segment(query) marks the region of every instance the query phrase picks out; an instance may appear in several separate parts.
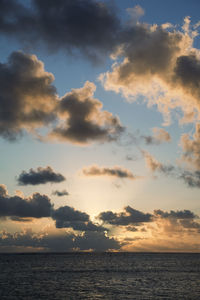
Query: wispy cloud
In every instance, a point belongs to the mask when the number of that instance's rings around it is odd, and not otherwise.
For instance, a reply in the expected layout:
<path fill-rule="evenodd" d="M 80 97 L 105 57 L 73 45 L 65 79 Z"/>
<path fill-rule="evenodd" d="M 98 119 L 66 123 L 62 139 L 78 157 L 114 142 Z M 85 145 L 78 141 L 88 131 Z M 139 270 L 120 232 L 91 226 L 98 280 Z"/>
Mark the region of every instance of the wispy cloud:
<path fill-rule="evenodd" d="M 86 167 L 82 169 L 82 173 L 86 176 L 103 176 L 114 177 L 124 179 L 129 179 L 134 180 L 138 178 L 138 176 L 136 176 L 129 170 L 119 166 L 109 167 L 100 167 L 96 165 L 91 165 L 93 166 Z"/>

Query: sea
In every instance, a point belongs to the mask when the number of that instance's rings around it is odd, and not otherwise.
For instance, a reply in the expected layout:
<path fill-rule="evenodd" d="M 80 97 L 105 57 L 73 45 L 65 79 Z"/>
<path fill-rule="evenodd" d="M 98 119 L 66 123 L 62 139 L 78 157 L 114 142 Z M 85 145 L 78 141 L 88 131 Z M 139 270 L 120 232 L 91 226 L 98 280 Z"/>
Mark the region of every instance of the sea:
<path fill-rule="evenodd" d="M 138 299 L 142 300 L 149 299 L 195 299 L 200 300 L 200 254 L 178 253 L 82 253 L 78 253 L 52 254 L 48 253 L 32 254 L 0 254 L 0 300 L 16 300 L 43 299 L 47 300 L 64 299 L 97 299 L 112 300 Z"/>

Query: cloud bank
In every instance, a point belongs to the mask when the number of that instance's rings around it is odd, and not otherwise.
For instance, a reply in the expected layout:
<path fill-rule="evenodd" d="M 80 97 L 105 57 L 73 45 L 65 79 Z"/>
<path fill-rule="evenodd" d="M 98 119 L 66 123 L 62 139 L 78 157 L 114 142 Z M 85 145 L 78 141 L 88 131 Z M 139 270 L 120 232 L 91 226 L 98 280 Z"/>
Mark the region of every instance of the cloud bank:
<path fill-rule="evenodd" d="M 120 249 L 120 243 L 116 239 L 107 237 L 103 232 L 86 232 L 83 234 L 77 234 L 71 233 L 61 232 L 57 234 L 47 233 L 42 232 L 38 235 L 30 230 L 20 232 L 16 232 L 12 234 L 5 231 L 0 232 L 0 252 L 24 252 L 28 251 L 35 252 L 33 251 L 42 252 L 60 252 L 83 251 L 103 251 L 116 250 Z"/>
<path fill-rule="evenodd" d="M 40 232 L 33 233 L 32 230 L 28 230 L 14 233 L 9 233 L 4 230 L 0 232 L 0 252 L 9 251 L 9 252 L 22 251 L 61 251 L 83 251 L 87 250 L 100 251 L 118 250 L 127 251 L 138 251 L 139 249 L 147 251 L 171 251 L 175 250 L 182 251 L 183 244 L 188 251 L 195 251 L 199 246 L 199 242 L 200 226 L 199 217 L 190 210 L 176 210 L 167 211 L 156 209 L 152 213 L 140 211 L 130 206 L 125 207 L 123 211 L 117 213 L 112 211 L 105 211 L 100 213 L 96 219 L 100 221 L 102 225 L 92 222 L 88 214 L 68 206 L 62 206 L 55 209 L 50 200 L 47 196 L 36 193 L 29 197 L 25 198 L 18 196 L 9 196 L 5 186 L 1 184 L 0 189 L 0 217 L 5 218 L 7 217 L 14 221 L 26 222 L 28 218 L 48 218 L 55 221 L 55 229 L 44 229 Z M 118 239 L 113 235 L 116 231 L 118 234 Z M 175 240 L 177 243 L 175 247 Z"/>

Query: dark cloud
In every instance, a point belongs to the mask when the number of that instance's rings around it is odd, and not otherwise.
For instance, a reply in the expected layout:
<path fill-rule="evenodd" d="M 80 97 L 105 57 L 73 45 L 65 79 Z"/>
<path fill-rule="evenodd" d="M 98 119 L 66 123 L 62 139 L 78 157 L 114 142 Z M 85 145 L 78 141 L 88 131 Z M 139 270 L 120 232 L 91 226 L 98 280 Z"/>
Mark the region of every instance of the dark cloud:
<path fill-rule="evenodd" d="M 193 230 L 199 233 L 200 233 L 200 223 L 197 222 L 192 219 L 193 220 L 189 219 L 182 219 L 181 218 L 180 223 L 183 227 L 184 228 L 188 229 L 189 230 Z"/>
<path fill-rule="evenodd" d="M 78 144 L 86 144 L 92 141 L 99 141 L 101 142 L 117 140 L 124 129 L 119 120 L 118 117 L 113 116 L 110 112 L 101 110 L 103 106 L 101 102 L 93 97 L 94 92 L 96 88 L 94 84 L 90 82 L 86 82 L 83 88 L 78 89 L 74 89 L 70 92 L 65 95 L 60 101 L 58 107 L 58 113 L 62 121 L 63 118 L 63 122 L 59 125 L 51 132 L 50 137 Z"/>
<path fill-rule="evenodd" d="M 36 55 L 30 55 L 19 52 L 13 52 L 8 59 L 8 63 L 0 64 L 0 87 L 1 91 L 0 100 L 0 136 L 10 140 L 14 140 L 25 132 L 32 133 L 44 141 L 48 138 L 46 137 L 41 137 L 35 129 L 51 125 L 50 133 L 45 133 L 49 137 L 77 144 L 88 144 L 89 142 L 96 141 L 104 142 L 109 141 L 116 141 L 125 129 L 121 124 L 118 117 L 107 111 L 102 111 L 102 102 L 92 97 L 96 88 L 94 84 L 87 81 L 83 88 L 73 90 L 60 99 L 56 93 L 56 89 L 52 84 L 54 77 L 52 74 L 45 71 L 43 63 L 37 59 Z"/>
<path fill-rule="evenodd" d="M 154 210 L 154 214 L 157 216 L 161 217 L 162 218 L 167 218 L 184 219 L 192 219 L 196 218 L 196 215 L 192 212 L 190 210 L 176 211 L 170 210 L 172 211 L 168 212 L 160 210 Z"/>
<path fill-rule="evenodd" d="M 171 210 L 170 212 L 159 210 L 154 210 L 154 217 L 155 217 L 154 221 L 162 220 L 163 221 L 164 229 L 166 232 L 170 232 L 172 235 L 177 233 L 181 234 L 185 232 L 189 234 L 194 233 L 200 233 L 200 228 L 199 217 L 189 210 L 179 210 L 175 211 Z"/>
<path fill-rule="evenodd" d="M 72 207 L 66 206 L 62 206 L 64 207 L 60 207 L 52 212 L 52 217 L 56 222 L 56 227 L 59 228 L 73 228 L 74 230 L 85 231 L 103 231 L 107 230 L 104 227 L 97 225 L 92 222 L 91 221 L 89 215 L 83 212 L 76 210 Z"/>
<path fill-rule="evenodd" d="M 27 198 L 23 198 L 19 196 L 9 196 L 5 186 L 0 184 L 0 217 L 10 217 L 14 221 L 31 221 L 30 217 L 31 218 L 39 218 L 48 217 L 55 221 L 56 228 L 71 228 L 78 231 L 91 231 L 102 232 L 108 230 L 104 227 L 94 223 L 90 220 L 90 216 L 86 213 L 75 209 L 69 206 L 64 206 L 54 209 L 53 205 L 48 197 L 48 196 L 35 193 L 31 196 Z"/>
<path fill-rule="evenodd" d="M 37 59 L 36 55 L 30 55 L 19 52 L 13 52 L 8 59 L 8 63 L 0 63 L 0 88 L 1 92 L 0 97 L 0 135 L 11 140 L 15 139 L 25 131 L 31 132 L 36 128 L 46 125 L 54 120 L 55 118 L 54 108 L 56 103 L 56 90 L 52 83 L 54 79 L 53 75 L 45 71 L 44 68 L 43 63 Z"/>
<path fill-rule="evenodd" d="M 30 169 L 29 172 L 22 171 L 22 172 L 17 179 L 19 185 L 36 185 L 50 183 L 59 183 L 65 181 L 65 177 L 61 174 L 57 173 L 56 174 L 50 166 L 45 167 L 47 168 L 38 167 L 36 170 Z"/>
<path fill-rule="evenodd" d="M 62 252 L 88 250 L 99 251 L 118 250 L 120 247 L 120 243 L 113 238 L 108 237 L 102 232 L 85 232 L 84 234 L 78 235 L 71 233 L 67 233 L 61 232 L 57 234 L 48 233 L 42 232 L 38 234 L 34 233 L 30 230 L 21 232 L 17 232 L 13 234 L 6 232 L 7 231 L 0 232 L 0 252 L 19 252 L 30 251 L 30 249 L 33 251 Z"/>
<path fill-rule="evenodd" d="M 181 85 L 185 87 L 185 91 L 190 94 L 194 94 L 195 98 L 198 99 L 198 106 L 200 105 L 199 101 L 200 97 L 200 87 L 199 83 L 200 79 L 200 60 L 196 55 L 191 53 L 190 55 L 186 55 L 178 57 L 176 63 L 174 71 L 175 75 L 176 81 L 179 81 Z"/>
<path fill-rule="evenodd" d="M 104 232 L 94 232 L 90 231 L 92 232 L 87 232 L 82 236 L 78 235 L 75 241 L 75 245 L 81 250 L 86 250 L 91 249 L 94 251 L 102 252 L 110 250 L 119 250 L 120 248 L 120 244 L 116 239 L 106 236 Z"/>
<path fill-rule="evenodd" d="M 133 175 L 130 171 L 124 168 L 118 166 L 110 167 L 112 168 L 106 167 L 101 167 L 94 165 L 95 166 L 86 167 L 82 169 L 83 174 L 86 176 L 108 176 L 112 177 L 121 178 L 121 179 L 125 178 L 133 180 L 138 178 L 138 177 Z"/>
<path fill-rule="evenodd" d="M 55 0 L 32 0 L 32 7 L 29 9 L 21 5 L 17 1 L 7 0 L 1 0 L 0 3 L 1 12 L 0 17 L 0 31 L 7 36 L 12 36 L 30 44 L 37 44 L 41 46 L 41 42 L 51 51 L 57 51 L 62 50 L 77 54 L 77 50 L 81 53 L 94 60 L 100 59 L 106 54 L 110 53 L 116 43 L 117 34 L 120 26 L 120 22 L 117 17 L 113 6 L 105 3 L 93 0 Z"/>
<path fill-rule="evenodd" d="M 59 197 L 66 196 L 67 196 L 70 194 L 65 190 L 62 191 L 56 190 L 52 192 L 52 195 L 55 195 Z"/>
<path fill-rule="evenodd" d="M 184 170 L 180 176 L 180 179 L 183 179 L 184 181 L 189 187 L 194 188 L 200 188 L 200 171 L 196 171 L 192 172 L 190 171 Z"/>
<path fill-rule="evenodd" d="M 144 213 L 140 211 L 136 210 L 129 206 L 125 207 L 123 212 L 118 213 L 114 213 L 111 211 L 103 212 L 99 214 L 98 218 L 104 222 L 112 225 L 123 226 L 132 225 L 130 224 L 134 225 L 139 223 L 150 222 L 152 221 L 152 215 L 148 213 Z"/>
<path fill-rule="evenodd" d="M 35 25 L 33 23 L 34 20 L 32 19 L 30 10 L 28 9 L 17 0 L 0 0 L 0 30 L 1 34 L 10 35 L 15 37 L 19 37 L 24 33 L 31 29 L 31 25 Z"/>
<path fill-rule="evenodd" d="M 35 193 L 31 196 L 27 198 L 23 198 L 18 196 L 9 196 L 5 186 L 4 185 L 0 185 L 0 217 L 11 217 L 28 218 L 30 217 L 35 218 L 50 217 L 52 208 L 52 205 L 49 198 L 46 195 L 42 195 L 38 193 Z"/>

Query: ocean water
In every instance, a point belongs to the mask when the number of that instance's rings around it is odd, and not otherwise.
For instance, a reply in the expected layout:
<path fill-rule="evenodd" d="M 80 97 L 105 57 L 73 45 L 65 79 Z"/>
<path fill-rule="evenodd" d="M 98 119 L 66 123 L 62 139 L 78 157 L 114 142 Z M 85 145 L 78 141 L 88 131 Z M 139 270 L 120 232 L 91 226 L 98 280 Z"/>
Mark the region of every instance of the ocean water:
<path fill-rule="evenodd" d="M 69 253 L 65 254 L 0 254 L 0 300 L 21 299 L 19 300 L 40 299 L 52 300 L 59 299 L 97 299 L 112 300 L 138 299 L 142 300 L 149 299 L 200 299 L 200 254 L 186 254 L 128 253 Z"/>

